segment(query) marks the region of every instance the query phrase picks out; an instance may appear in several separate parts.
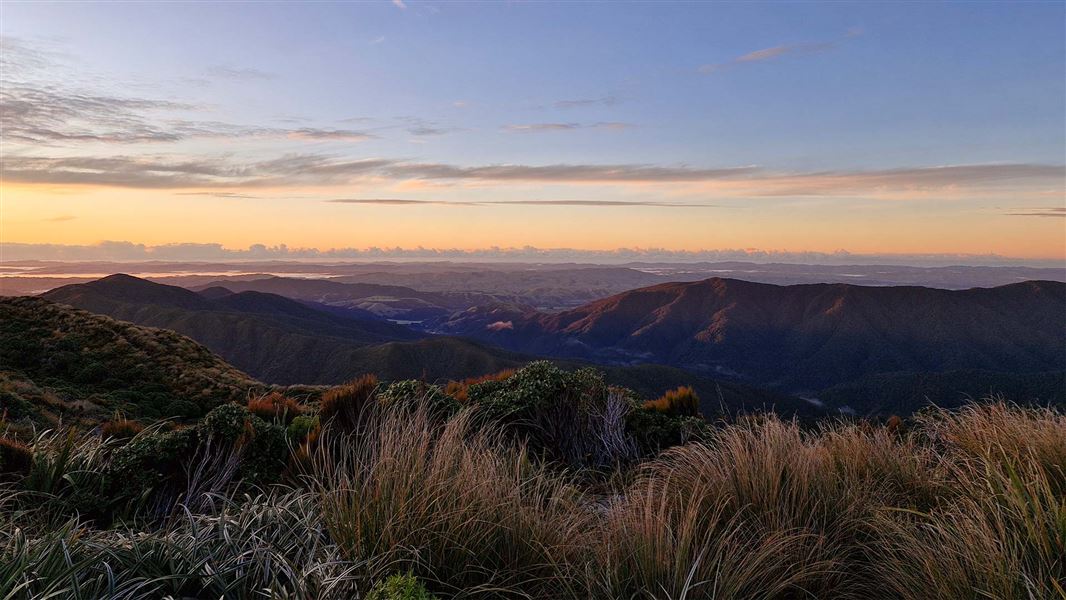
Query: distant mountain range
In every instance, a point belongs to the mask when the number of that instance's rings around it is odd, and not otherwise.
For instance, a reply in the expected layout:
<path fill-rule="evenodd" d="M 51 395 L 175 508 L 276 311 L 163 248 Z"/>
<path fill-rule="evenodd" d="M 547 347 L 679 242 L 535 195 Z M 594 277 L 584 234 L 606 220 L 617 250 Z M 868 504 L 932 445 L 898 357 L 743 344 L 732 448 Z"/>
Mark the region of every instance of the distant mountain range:
<path fill-rule="evenodd" d="M 1066 402 L 1066 283 L 1040 281 L 955 291 L 919 287 L 875 287 L 835 284 L 781 286 L 718 278 L 695 282 L 662 284 L 629 291 L 562 312 L 542 312 L 520 304 L 492 303 L 448 309 L 449 297 L 389 286 L 275 277 L 216 285 L 206 282 L 198 292 L 120 274 L 88 283 L 65 286 L 42 295 L 46 299 L 143 325 L 166 328 L 187 335 L 254 377 L 272 384 L 334 384 L 371 371 L 386 379 L 421 378 L 435 382 L 474 376 L 518 366 L 538 357 L 553 357 L 571 369 L 592 362 L 606 368 L 610 380 L 651 396 L 677 385 L 696 385 L 710 410 L 776 406 L 787 414 L 817 414 L 842 408 L 864 414 L 908 413 L 930 401 L 945 405 L 999 391 L 1019 402 Z M 435 305 L 421 325 L 450 335 L 432 335 L 390 322 L 353 299 L 377 292 Z"/>
<path fill-rule="evenodd" d="M 878 373 L 932 373 L 965 370 L 1019 373 L 1062 371 L 1066 365 L 1066 283 L 1034 281 L 997 287 L 953 291 L 919 287 L 870 287 L 840 284 L 778 286 L 714 277 L 700 282 L 663 284 L 626 292 L 571 310 L 554 313 L 530 311 L 512 306 L 475 307 L 456 315 L 439 327 L 446 332 L 474 337 L 502 347 L 529 352 L 614 363 L 655 362 L 794 391 L 815 391 Z"/>
<path fill-rule="evenodd" d="M 1032 280 L 1066 281 L 1066 266 L 1029 267 L 1016 265 L 927 267 L 877 264 L 823 265 L 734 261 L 720 262 L 636 262 L 621 264 L 502 262 L 457 262 L 451 261 L 314 263 L 302 261 L 184 262 L 151 261 L 135 263 L 34 261 L 7 261 L 0 268 L 0 296 L 37 294 L 66 284 L 87 282 L 110 273 L 125 272 L 160 283 L 197 289 L 214 284 L 228 286 L 233 281 L 263 280 L 276 276 L 289 280 L 311 280 L 386 286 L 381 288 L 348 288 L 337 299 L 350 307 L 367 297 L 376 297 L 368 306 L 393 311 L 425 308 L 407 301 L 414 298 L 447 310 L 498 301 L 528 305 L 545 311 L 572 308 L 629 290 L 663 283 L 700 281 L 710 277 L 725 277 L 770 284 L 843 283 L 871 286 L 921 286 L 948 289 L 997 286 Z M 331 294 L 344 288 L 326 287 L 316 292 L 312 286 L 301 292 L 279 288 L 261 290 L 258 285 L 237 290 L 255 289 L 294 297 L 298 294 Z"/>
<path fill-rule="evenodd" d="M 368 372 L 387 380 L 416 378 L 436 382 L 482 375 L 520 366 L 538 358 L 532 355 L 496 348 L 474 340 L 440 336 L 428 336 L 395 324 L 347 315 L 347 309 L 300 302 L 277 295 L 258 292 L 236 292 L 217 286 L 209 286 L 198 293 L 125 275 L 114 275 L 88 283 L 68 285 L 42 295 L 45 299 L 143 325 L 171 329 L 196 340 L 234 365 L 264 382 L 283 385 L 340 383 Z M 628 387 L 650 398 L 678 385 L 692 385 L 702 395 L 706 414 L 775 407 L 786 415 L 816 416 L 824 411 L 797 398 L 731 382 L 720 381 L 667 366 L 641 365 L 605 367 L 608 382 Z M 589 364 L 578 361 L 562 361 L 560 365 L 571 370 Z"/>
<path fill-rule="evenodd" d="M 114 275 L 88 283 L 65 286 L 41 295 L 45 299 L 146 326 L 167 328 L 190 337 L 225 358 L 230 363 L 263 381 L 279 384 L 334 384 L 370 371 L 392 379 L 401 365 L 406 373 L 425 374 L 429 379 L 456 378 L 512 367 L 525 361 L 513 353 L 487 351 L 481 344 L 449 338 L 424 339 L 426 335 L 385 321 L 341 315 L 331 309 L 321 309 L 278 295 L 252 291 L 236 292 L 212 285 L 201 294 L 179 287 L 164 285 L 125 275 Z"/>
<path fill-rule="evenodd" d="M 214 281 L 191 287 L 195 291 L 218 287 L 235 292 L 262 292 L 333 307 L 351 309 L 377 318 L 416 323 L 429 319 L 439 318 L 469 307 L 497 302 L 497 298 L 488 294 L 468 292 L 425 292 L 402 286 L 361 283 L 346 283 L 333 280 L 269 276 L 255 279 L 225 280 Z"/>

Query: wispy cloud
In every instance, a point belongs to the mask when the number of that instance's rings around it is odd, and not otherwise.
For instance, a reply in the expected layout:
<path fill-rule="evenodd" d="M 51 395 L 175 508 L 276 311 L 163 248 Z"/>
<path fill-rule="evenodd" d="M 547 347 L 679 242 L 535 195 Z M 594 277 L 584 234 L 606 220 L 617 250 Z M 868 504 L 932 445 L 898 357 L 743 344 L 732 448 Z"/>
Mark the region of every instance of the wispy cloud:
<path fill-rule="evenodd" d="M 412 135 L 421 137 L 430 136 L 438 136 L 457 131 L 457 128 L 443 126 L 437 122 L 417 117 L 407 116 L 397 118 L 402 122 L 407 132 Z"/>
<path fill-rule="evenodd" d="M 500 205 L 560 206 L 603 207 L 653 207 L 676 208 L 713 208 L 719 206 L 714 204 L 650 201 L 625 201 L 603 200 L 515 200 L 513 201 L 501 201 L 487 202 L 483 204 Z"/>
<path fill-rule="evenodd" d="M 1004 213 L 1011 216 L 1051 217 L 1066 218 L 1066 208 L 1062 207 L 1037 207 L 1039 208 L 1023 209 L 1017 212 Z"/>
<path fill-rule="evenodd" d="M 832 41 L 780 45 L 753 51 L 723 62 L 706 64 L 699 67 L 698 72 L 705 74 L 711 74 L 747 64 L 769 61 L 788 56 L 810 55 L 824 52 L 835 48 L 840 44 L 840 40 Z M 858 37 L 864 32 L 859 28 L 851 28 L 844 34 L 843 39 Z"/>
<path fill-rule="evenodd" d="M 77 219 L 77 217 L 73 215 L 61 215 L 53 217 L 44 219 L 44 221 L 55 223 L 66 222 Z"/>
<path fill-rule="evenodd" d="M 302 128 L 300 129 L 289 130 L 284 134 L 291 139 L 295 139 L 324 141 L 363 141 L 376 138 L 377 136 L 361 131 L 351 130 L 324 129 L 308 128 Z"/>
<path fill-rule="evenodd" d="M 176 102 L 65 91 L 50 87 L 38 87 L 5 81 L 0 93 L 0 119 L 5 135 L 9 139 L 38 143 L 57 142 L 153 142 L 176 141 L 184 137 L 179 126 L 161 126 L 148 116 L 156 111 L 179 111 L 194 110 L 195 106 Z"/>
<path fill-rule="evenodd" d="M 6 181 L 14 183 L 65 185 L 97 185 L 152 189 L 266 187 L 342 185 L 370 179 L 396 183 L 412 181 L 509 183 L 522 182 L 569 184 L 592 183 L 611 185 L 636 184 L 692 184 L 695 190 L 742 197 L 777 197 L 897 194 L 902 197 L 921 192 L 945 192 L 1002 190 L 1002 186 L 1061 184 L 1066 173 L 1064 165 L 1028 164 L 991 164 L 920 167 L 875 170 L 780 173 L 753 166 L 709 168 L 639 164 L 559 164 L 539 165 L 505 164 L 469 166 L 379 158 L 351 160 L 323 154 L 289 154 L 268 160 L 241 163 L 224 156 L 191 158 L 171 156 L 36 156 L 14 155 L 5 157 L 4 173 Z"/>
<path fill-rule="evenodd" d="M 261 196 L 232 192 L 177 192 L 176 195 L 185 196 L 202 196 L 229 199 L 256 199 L 261 198 Z"/>
<path fill-rule="evenodd" d="M 908 192 L 914 193 L 991 186 L 1009 182 L 1061 182 L 1066 175 L 1066 168 L 1062 165 L 1027 164 L 1006 164 L 953 165 L 875 170 L 813 172 L 774 175 L 760 179 L 761 189 L 753 191 L 753 195 L 772 196 L 812 196 L 857 193 Z"/>
<path fill-rule="evenodd" d="M 392 4 L 398 8 L 402 10 L 406 10 L 408 8 L 407 7 L 406 3 L 402 0 L 391 0 Z"/>
<path fill-rule="evenodd" d="M 82 89 L 76 84 L 57 78 L 41 78 L 41 73 L 57 66 L 48 55 L 39 55 L 20 43 L 5 37 L 0 39 L 4 80 L 0 86 L 0 124 L 6 140 L 36 145 L 71 146 L 84 143 L 130 144 L 151 143 L 173 143 L 195 138 L 240 138 L 271 137 L 318 141 L 363 141 L 376 137 L 366 131 L 309 127 L 289 128 L 243 125 L 196 118 L 198 114 L 208 112 L 210 107 L 188 102 L 148 98 Z M 215 66 L 208 70 L 215 76 L 239 79 L 270 79 L 270 74 L 254 69 Z"/>
<path fill-rule="evenodd" d="M 374 205 L 399 206 L 434 205 L 463 206 L 475 206 L 481 204 L 476 202 L 456 201 L 424 200 L 416 199 L 374 198 L 361 199 L 349 198 L 325 200 L 329 203 Z"/>
<path fill-rule="evenodd" d="M 369 46 L 370 45 L 377 45 L 382 43 L 386 40 L 386 36 L 382 35 L 374 38 L 368 41 Z"/>
<path fill-rule="evenodd" d="M 413 199 L 357 199 L 345 198 L 325 200 L 330 203 L 405 206 L 436 205 L 465 206 L 568 206 L 591 207 L 655 207 L 678 208 L 701 208 L 718 207 L 714 204 L 648 201 L 579 200 L 521 200 L 499 201 L 456 201 Z"/>
<path fill-rule="evenodd" d="M 276 77 L 274 74 L 254 68 L 242 67 L 236 67 L 220 65 L 216 65 L 207 68 L 207 75 L 214 78 L 220 79 L 244 81 L 253 80 L 270 80 Z"/>
<path fill-rule="evenodd" d="M 175 113 L 198 111 L 204 107 L 180 102 L 98 94 L 58 88 L 6 82 L 0 91 L 0 122 L 6 139 L 41 145 L 92 143 L 132 144 L 141 143 L 170 143 L 195 138 L 287 137 L 291 139 L 362 141 L 376 137 L 366 132 L 344 129 L 253 127 L 222 122 L 175 118 Z"/>
<path fill-rule="evenodd" d="M 618 131 L 632 128 L 633 124 L 618 122 L 596 122 L 594 123 L 548 123 L 516 124 L 504 125 L 503 130 L 507 132 L 518 133 L 533 133 L 566 131 L 585 130 L 607 130 Z"/>
<path fill-rule="evenodd" d="M 562 109 L 586 107 L 591 106 L 613 106 L 619 103 L 620 99 L 612 95 L 596 98 L 574 99 L 568 99 L 556 101 L 553 107 Z"/>

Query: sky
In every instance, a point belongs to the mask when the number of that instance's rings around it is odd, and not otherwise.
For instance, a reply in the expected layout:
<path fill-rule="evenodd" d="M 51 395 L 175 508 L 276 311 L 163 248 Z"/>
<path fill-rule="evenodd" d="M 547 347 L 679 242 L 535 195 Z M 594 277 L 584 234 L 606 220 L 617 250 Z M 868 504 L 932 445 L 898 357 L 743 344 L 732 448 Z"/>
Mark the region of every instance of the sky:
<path fill-rule="evenodd" d="M 602 253 L 620 249 L 786 256 L 835 255 L 1000 257 L 1031 262 L 1066 262 L 1066 7 L 1065 3 L 582 3 L 389 1 L 293 3 L 23 3 L 0 2 L 0 123 L 3 127 L 0 238 L 21 257 L 69 246 L 68 257 L 106 241 L 146 247 L 317 249 L 571 249 Z"/>

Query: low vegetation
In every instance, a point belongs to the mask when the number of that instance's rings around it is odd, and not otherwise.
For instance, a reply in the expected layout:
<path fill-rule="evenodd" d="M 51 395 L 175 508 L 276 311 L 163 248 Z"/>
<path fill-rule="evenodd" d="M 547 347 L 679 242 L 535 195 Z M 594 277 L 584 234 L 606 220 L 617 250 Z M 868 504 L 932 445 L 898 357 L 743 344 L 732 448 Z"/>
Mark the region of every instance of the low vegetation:
<path fill-rule="evenodd" d="M 368 376 L 325 392 L 317 404 L 268 395 L 219 405 L 194 422 L 133 422 L 118 414 L 96 429 L 59 428 L 14 440 L 11 428 L 0 444 L 0 598 L 365 598 L 385 600 L 468 598 L 738 599 L 861 598 L 1066 598 L 1066 415 L 1056 409 L 1021 408 L 997 399 L 951 411 L 937 409 L 885 424 L 839 421 L 809 427 L 768 414 L 709 424 L 694 415 L 695 393 L 682 387 L 648 403 L 627 390 L 607 385 L 596 370 L 563 371 L 548 363 L 535 363 L 511 373 L 438 387 L 417 381 L 382 383 Z"/>
<path fill-rule="evenodd" d="M 41 425 L 51 425 L 59 421 L 93 423 L 119 410 L 132 418 L 199 418 L 216 405 L 243 399 L 264 387 L 192 341 L 171 331 L 144 328 L 30 297 L 0 300 L 0 411 L 11 421 L 29 417 Z"/>

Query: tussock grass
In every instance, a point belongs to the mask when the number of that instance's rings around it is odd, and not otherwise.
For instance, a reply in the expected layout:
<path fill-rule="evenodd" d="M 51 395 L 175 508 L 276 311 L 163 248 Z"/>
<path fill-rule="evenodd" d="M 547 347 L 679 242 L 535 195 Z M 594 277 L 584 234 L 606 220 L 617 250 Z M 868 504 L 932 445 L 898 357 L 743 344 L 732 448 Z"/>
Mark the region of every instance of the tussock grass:
<path fill-rule="evenodd" d="M 475 426 L 468 410 L 441 423 L 426 406 L 410 410 L 391 410 L 382 415 L 363 437 L 341 434 L 325 440 L 314 458 L 311 481 L 320 498 L 325 522 L 347 559 L 367 562 L 366 578 L 373 580 L 395 570 L 410 571 L 431 582 L 436 589 L 454 593 L 548 597 L 565 592 L 570 583 L 565 566 L 586 550 L 584 543 L 589 520 L 579 491 L 569 478 L 531 460 L 524 447 L 510 443 L 498 430 Z"/>
<path fill-rule="evenodd" d="M 164 520 L 131 517 L 109 528 L 85 520 L 68 508 L 95 476 L 105 473 L 117 442 L 57 431 L 43 433 L 26 445 L 34 457 L 29 476 L 0 486 L 0 598 L 358 598 L 394 575 L 410 575 L 440 598 L 743 599 L 870 598 L 907 599 L 1063 599 L 1066 576 L 1066 417 L 1057 409 L 1024 409 L 997 401 L 952 412 L 933 410 L 891 427 L 839 422 L 808 429 L 769 415 L 715 426 L 699 442 L 679 446 L 590 486 L 590 477 L 535 458 L 515 437 L 477 419 L 469 407 L 447 415 L 423 402 L 411 402 L 327 419 L 312 443 L 300 444 L 302 470 L 290 483 L 259 491 L 245 486 L 196 494 Z M 362 406 L 366 385 L 348 391 L 349 407 Z"/>
<path fill-rule="evenodd" d="M 886 586 L 901 597 L 928 598 L 1066 598 L 1066 415 L 1050 409 L 1022 409 L 1001 402 L 970 406 L 956 412 L 934 411 L 921 416 L 919 425 L 940 454 L 943 487 L 937 503 L 926 511 L 883 510 L 878 521 L 884 533 L 876 540 L 882 559 L 877 565 Z"/>

